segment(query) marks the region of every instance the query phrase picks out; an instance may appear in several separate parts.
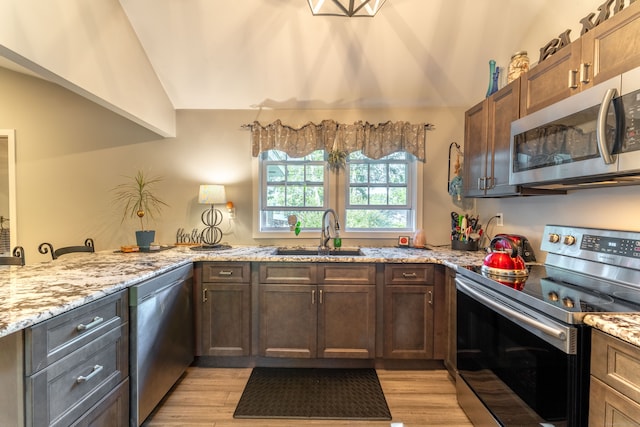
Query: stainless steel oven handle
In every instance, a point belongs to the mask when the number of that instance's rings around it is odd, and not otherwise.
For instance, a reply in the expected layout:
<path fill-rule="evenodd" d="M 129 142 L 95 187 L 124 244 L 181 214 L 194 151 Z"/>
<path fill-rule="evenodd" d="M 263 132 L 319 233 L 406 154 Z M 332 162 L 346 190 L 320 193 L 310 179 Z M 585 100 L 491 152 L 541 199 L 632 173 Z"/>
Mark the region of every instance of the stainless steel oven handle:
<path fill-rule="evenodd" d="M 455 279 L 457 287 L 461 288 L 476 299 L 492 309 L 509 317 L 514 318 L 546 334 L 562 341 L 566 341 L 567 337 L 564 331 L 545 324 L 502 305 L 474 290 L 468 285 L 458 278 Z"/>
<path fill-rule="evenodd" d="M 605 94 L 600 106 L 597 118 L 596 137 L 597 144 L 601 157 L 605 164 L 613 164 L 616 160 L 616 156 L 609 153 L 606 141 L 606 122 L 609 109 L 612 100 L 616 95 L 618 91 L 614 88 L 609 88 Z"/>

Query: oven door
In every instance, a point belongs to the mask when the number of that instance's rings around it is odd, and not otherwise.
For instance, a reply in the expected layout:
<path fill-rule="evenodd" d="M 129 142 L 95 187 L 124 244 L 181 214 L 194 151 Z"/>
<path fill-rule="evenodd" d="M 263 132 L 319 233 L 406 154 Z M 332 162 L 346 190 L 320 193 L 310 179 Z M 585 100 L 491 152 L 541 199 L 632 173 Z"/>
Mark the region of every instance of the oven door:
<path fill-rule="evenodd" d="M 472 421 L 482 425 L 487 415 L 474 419 L 478 406 L 486 409 L 497 425 L 510 426 L 538 426 L 542 423 L 558 426 L 581 426 L 586 424 L 589 367 L 588 328 L 564 325 L 545 318 L 540 318 L 514 306 L 516 303 L 472 281 L 457 276 L 457 357 L 458 379 L 464 383 L 457 386 L 459 392 L 458 401 Z M 471 390 L 464 396 L 460 396 L 461 390 Z M 563 341 L 569 341 L 570 345 L 557 345 Z"/>

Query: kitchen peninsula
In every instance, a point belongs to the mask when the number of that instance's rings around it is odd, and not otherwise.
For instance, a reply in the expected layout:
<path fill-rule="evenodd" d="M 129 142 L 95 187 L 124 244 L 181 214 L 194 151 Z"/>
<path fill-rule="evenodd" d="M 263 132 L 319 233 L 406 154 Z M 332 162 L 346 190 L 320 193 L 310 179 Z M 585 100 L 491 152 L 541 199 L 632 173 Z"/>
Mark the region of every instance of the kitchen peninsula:
<path fill-rule="evenodd" d="M 177 247 L 151 253 L 124 253 L 112 251 L 68 255 L 57 260 L 23 267 L 10 267 L 0 272 L 3 281 L 0 287 L 0 361 L 3 367 L 0 376 L 5 395 L 0 406 L 0 424 L 23 425 L 65 425 L 75 422 L 95 422 L 99 425 L 103 417 L 119 419 L 124 425 L 129 416 L 129 400 L 133 411 L 138 400 L 133 361 L 136 356 L 136 320 L 129 307 L 134 290 L 140 286 L 195 263 L 193 299 L 196 325 L 221 325 L 198 317 L 204 302 L 225 296 L 204 289 L 204 281 L 224 281 L 232 268 L 247 269 L 243 286 L 251 285 L 250 301 L 251 324 L 258 324 L 257 289 L 280 287 L 279 283 L 299 278 L 280 276 L 291 271 L 307 272 L 314 283 L 304 288 L 319 289 L 319 300 L 332 298 L 331 291 L 351 288 L 352 293 L 339 298 L 344 303 L 360 301 L 363 287 L 368 294 L 366 307 L 359 310 L 368 316 L 367 340 L 374 349 L 364 355 L 357 350 L 348 355 L 317 356 L 373 359 L 382 357 L 382 331 L 394 337 L 394 348 L 385 347 L 384 357 L 407 359 L 444 359 L 446 338 L 445 267 L 480 264 L 483 252 L 455 252 L 447 248 L 435 249 L 359 248 L 358 255 L 292 255 L 279 253 L 278 248 L 246 246 L 211 252 L 194 251 L 187 247 Z M 400 319 L 422 319 L 410 329 L 399 319 L 395 329 L 386 324 L 382 328 L 382 317 L 396 316 L 396 310 L 401 310 Z M 258 267 L 276 271 L 273 285 L 258 283 L 254 274 Z M 370 272 L 364 285 L 356 275 L 364 271 Z M 413 301 L 410 312 L 402 308 L 407 297 Z M 256 349 L 257 334 L 254 328 L 252 349 Z M 401 340 L 396 346 L 395 336 Z"/>
<path fill-rule="evenodd" d="M 20 267 L 6 268 L 0 272 L 2 283 L 0 287 L 0 338 L 118 291 L 182 265 L 200 261 L 299 262 L 356 262 L 379 263 L 438 263 L 454 268 L 459 265 L 476 265 L 480 263 L 484 254 L 480 252 L 468 252 L 454 251 L 447 248 L 422 249 L 374 248 L 361 248 L 363 255 L 353 257 L 276 255 L 277 247 L 239 246 L 231 249 L 214 252 L 193 251 L 186 247 L 179 247 L 154 253 L 122 253 L 111 251 L 102 251 L 91 254 L 74 255 L 54 261 Z"/>

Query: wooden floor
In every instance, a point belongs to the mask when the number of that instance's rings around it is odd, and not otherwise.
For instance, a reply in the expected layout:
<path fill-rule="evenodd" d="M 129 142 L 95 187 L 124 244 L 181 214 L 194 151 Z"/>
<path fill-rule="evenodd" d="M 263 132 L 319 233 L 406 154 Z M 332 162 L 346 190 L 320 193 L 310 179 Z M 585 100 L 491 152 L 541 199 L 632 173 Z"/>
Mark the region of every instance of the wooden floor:
<path fill-rule="evenodd" d="M 230 369 L 190 367 L 178 383 L 144 424 L 144 427 L 197 426 L 219 427 L 236 426 L 268 427 L 285 426 L 322 426 L 333 427 L 354 426 L 358 427 L 383 426 L 389 427 L 390 421 L 282 420 L 233 419 L 233 414 L 252 369 Z M 404 427 L 433 426 L 473 426 L 457 403 L 454 384 L 445 370 L 410 371 L 378 370 L 378 374 L 394 423 L 404 423 Z"/>

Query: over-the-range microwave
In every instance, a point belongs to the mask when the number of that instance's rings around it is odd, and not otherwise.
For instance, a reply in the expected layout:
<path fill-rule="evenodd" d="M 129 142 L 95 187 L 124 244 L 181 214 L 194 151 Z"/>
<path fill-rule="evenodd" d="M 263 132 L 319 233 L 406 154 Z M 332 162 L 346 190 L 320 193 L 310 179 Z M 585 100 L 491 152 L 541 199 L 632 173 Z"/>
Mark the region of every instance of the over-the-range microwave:
<path fill-rule="evenodd" d="M 599 186 L 640 184 L 640 68 L 637 68 L 524 117 L 513 122 L 511 128 L 509 184 L 526 187 L 556 189 L 572 189 Z"/>

